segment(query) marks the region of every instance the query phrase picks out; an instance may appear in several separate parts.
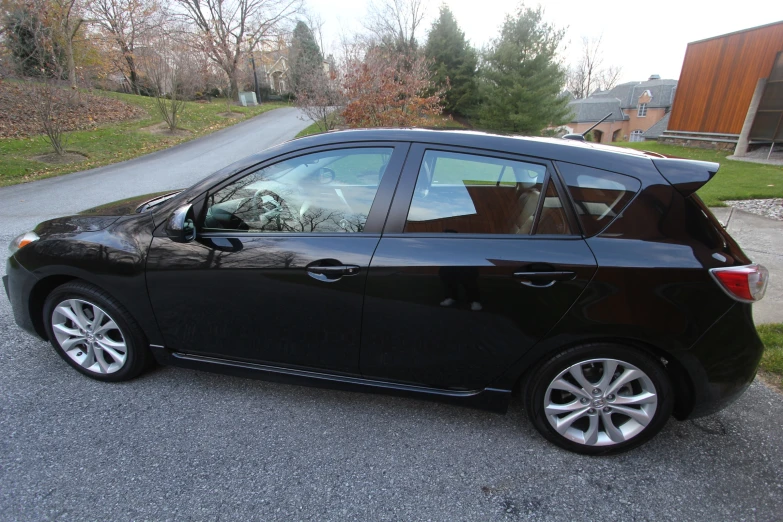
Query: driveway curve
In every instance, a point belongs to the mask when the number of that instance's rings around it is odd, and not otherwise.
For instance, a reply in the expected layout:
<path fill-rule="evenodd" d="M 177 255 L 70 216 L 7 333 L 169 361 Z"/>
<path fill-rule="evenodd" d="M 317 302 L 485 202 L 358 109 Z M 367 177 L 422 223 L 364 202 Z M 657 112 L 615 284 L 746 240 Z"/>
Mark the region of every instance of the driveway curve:
<path fill-rule="evenodd" d="M 293 138 L 309 124 L 297 108 L 285 108 L 274 110 L 211 134 L 170 148 L 112 165 L 28 183 L 0 188 L 0 240 L 32 228 L 40 221 L 70 214 L 108 202 L 147 193 L 188 187 L 206 176 L 244 157 Z"/>

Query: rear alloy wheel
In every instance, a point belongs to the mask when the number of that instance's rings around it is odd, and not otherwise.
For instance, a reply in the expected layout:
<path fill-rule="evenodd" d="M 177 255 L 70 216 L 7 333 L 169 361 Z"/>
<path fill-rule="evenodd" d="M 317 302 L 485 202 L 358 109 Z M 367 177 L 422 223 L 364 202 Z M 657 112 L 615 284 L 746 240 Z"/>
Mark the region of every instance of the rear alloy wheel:
<path fill-rule="evenodd" d="M 661 429 L 670 415 L 672 407 L 671 386 L 665 371 L 654 359 L 632 349 L 613 345 L 593 345 L 568 350 L 542 364 L 527 387 L 526 406 L 529 416 L 536 427 L 545 437 L 566 449 L 587 454 L 606 454 L 626 451 L 647 441 Z"/>
<path fill-rule="evenodd" d="M 47 297 L 44 307 L 44 321 L 51 343 L 60 356 L 80 372 L 95 379 L 106 381 L 120 381 L 130 379 L 142 372 L 151 359 L 142 332 L 128 312 L 110 296 L 98 288 L 76 280 L 58 287 Z"/>

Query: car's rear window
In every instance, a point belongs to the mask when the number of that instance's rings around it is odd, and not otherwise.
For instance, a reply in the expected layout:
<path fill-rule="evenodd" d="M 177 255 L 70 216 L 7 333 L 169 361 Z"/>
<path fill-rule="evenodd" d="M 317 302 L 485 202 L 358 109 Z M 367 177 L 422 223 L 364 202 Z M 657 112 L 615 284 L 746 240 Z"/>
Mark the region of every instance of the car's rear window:
<path fill-rule="evenodd" d="M 557 166 L 570 192 L 575 209 L 586 236 L 593 236 L 601 231 L 618 216 L 639 190 L 641 186 L 641 182 L 632 177 L 603 170 L 568 163 L 558 162 Z"/>

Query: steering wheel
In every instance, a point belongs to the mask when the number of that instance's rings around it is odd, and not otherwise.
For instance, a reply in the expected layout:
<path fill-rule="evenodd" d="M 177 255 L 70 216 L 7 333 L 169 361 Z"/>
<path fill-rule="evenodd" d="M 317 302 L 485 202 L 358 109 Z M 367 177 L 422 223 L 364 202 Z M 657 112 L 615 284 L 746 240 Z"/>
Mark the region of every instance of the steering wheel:
<path fill-rule="evenodd" d="M 335 172 L 331 169 L 327 167 L 321 167 L 317 172 L 318 177 L 318 181 L 322 184 L 328 184 L 333 182 L 336 176 Z"/>
<path fill-rule="evenodd" d="M 258 210 L 258 222 L 267 222 L 283 214 L 290 213 L 288 205 L 283 198 L 273 191 L 267 190 L 259 190 L 253 195 L 251 208 Z"/>

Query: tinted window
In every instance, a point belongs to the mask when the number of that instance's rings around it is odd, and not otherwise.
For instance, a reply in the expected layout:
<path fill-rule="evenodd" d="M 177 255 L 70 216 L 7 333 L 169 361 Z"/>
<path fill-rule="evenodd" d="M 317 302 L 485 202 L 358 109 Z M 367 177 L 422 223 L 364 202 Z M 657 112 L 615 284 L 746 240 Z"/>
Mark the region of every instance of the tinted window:
<path fill-rule="evenodd" d="M 440 233 L 445 232 L 491 234 L 530 234 L 541 199 L 542 186 L 546 176 L 546 166 L 504 159 L 440 151 L 426 151 L 421 165 L 405 228 L 407 233 Z"/>
<path fill-rule="evenodd" d="M 207 231 L 227 230 L 249 232 L 362 232 L 379 184 L 392 153 L 392 148 L 359 148 L 334 150 L 296 157 L 262 169 L 240 179 L 209 196 L 204 226 Z"/>
<path fill-rule="evenodd" d="M 565 163 L 558 163 L 558 167 L 574 201 L 575 209 L 586 235 L 591 236 L 596 234 L 605 228 L 627 205 L 641 186 L 640 182 L 634 178 L 619 174 L 597 169 Z"/>

